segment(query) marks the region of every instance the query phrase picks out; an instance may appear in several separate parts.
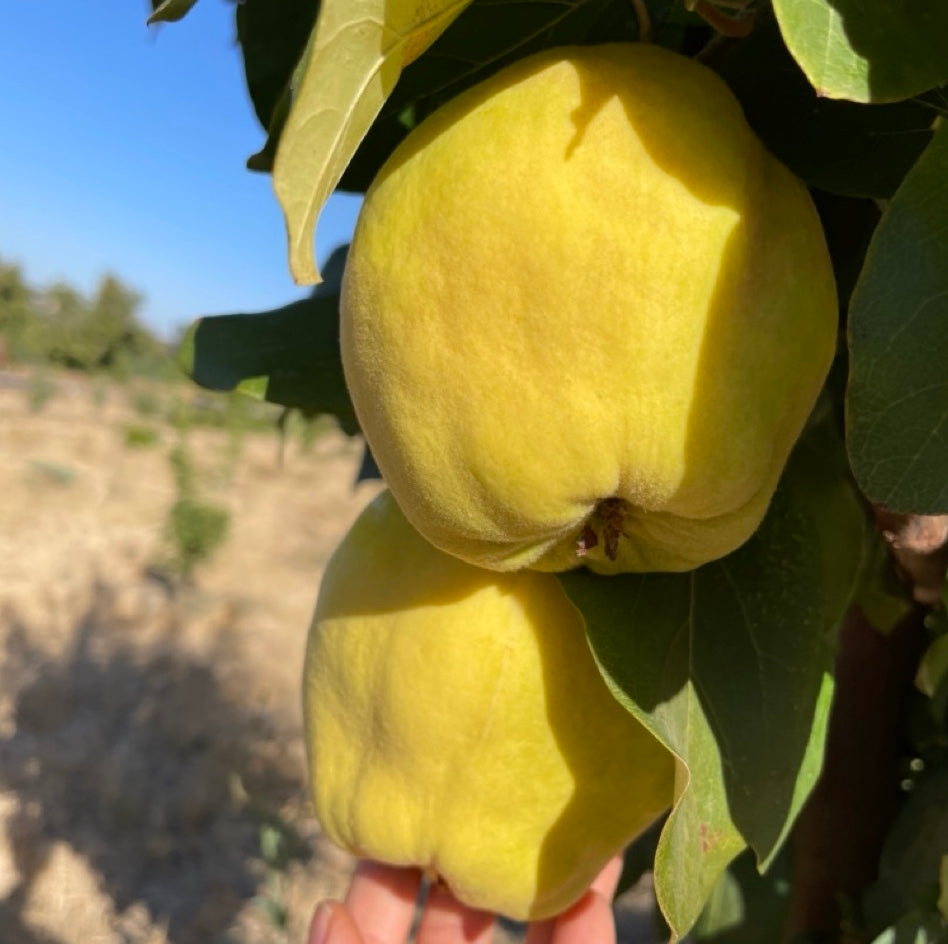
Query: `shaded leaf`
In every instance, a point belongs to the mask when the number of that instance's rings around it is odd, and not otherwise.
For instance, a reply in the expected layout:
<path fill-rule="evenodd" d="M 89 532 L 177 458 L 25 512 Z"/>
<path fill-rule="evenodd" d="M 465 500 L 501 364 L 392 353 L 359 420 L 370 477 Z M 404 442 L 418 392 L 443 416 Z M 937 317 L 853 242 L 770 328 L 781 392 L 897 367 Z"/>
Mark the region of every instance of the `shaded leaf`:
<path fill-rule="evenodd" d="M 850 379 L 847 397 L 847 442 L 854 474 L 866 495 L 894 511 L 923 514 L 948 513 L 948 388 L 948 199 L 948 123 L 944 124 L 898 191 L 877 228 L 851 302 L 849 318 Z"/>
<path fill-rule="evenodd" d="M 943 919 L 948 921 L 948 854 L 944 854 L 941 859 L 939 873 L 939 897 L 937 903 L 938 909 Z"/>
<path fill-rule="evenodd" d="M 327 265 L 327 280 L 309 297 L 269 312 L 205 317 L 197 321 L 188 329 L 179 351 L 179 359 L 186 373 L 199 385 L 217 391 L 238 390 L 253 396 L 310 413 L 329 413 L 337 416 L 343 429 L 351 434 L 359 429 L 345 385 L 339 347 L 338 296 L 344 254 L 337 250 Z"/>
<path fill-rule="evenodd" d="M 820 96 L 863 102 L 889 102 L 905 99 L 948 81 L 948 5 L 927 0 L 905 0 L 899 3 L 876 0 L 774 0 L 774 7 L 786 45 Z"/>
<path fill-rule="evenodd" d="M 919 913 L 937 916 L 941 863 L 948 849 L 948 770 L 943 767 L 920 779 L 906 801 L 888 834 L 879 863 L 878 878 L 863 896 L 863 907 L 869 932 L 878 934 L 880 930 L 896 924 L 904 913 L 917 909 Z"/>
<path fill-rule="evenodd" d="M 749 850 L 737 857 L 724 874 L 693 932 L 694 939 L 711 944 L 757 944 L 781 940 L 790 896 L 791 884 L 790 856 L 785 848 L 764 875 L 759 874 Z"/>
<path fill-rule="evenodd" d="M 313 255 L 313 237 L 318 215 L 355 151 L 393 89 L 403 67 L 420 55 L 470 0 L 408 0 L 392 4 L 381 0 L 323 0 L 301 83 L 280 138 L 273 169 L 274 186 L 286 218 L 291 273 L 300 284 L 320 281 Z"/>
<path fill-rule="evenodd" d="M 922 657 L 916 677 L 916 686 L 921 692 L 929 697 L 933 697 L 939 689 L 948 679 L 948 635 L 941 635 L 932 640 Z"/>
<path fill-rule="evenodd" d="M 656 820 L 627 847 L 623 855 L 623 869 L 613 898 L 618 898 L 640 881 L 645 874 L 652 871 L 657 846 L 666 817 L 662 816 Z"/>
<path fill-rule="evenodd" d="M 730 868 L 724 871 L 715 886 L 693 930 L 696 940 L 712 940 L 717 936 L 738 927 L 744 923 L 746 915 L 743 892 L 738 881 Z"/>
<path fill-rule="evenodd" d="M 823 420 L 799 443 L 759 532 L 737 552 L 688 574 L 649 574 L 600 577 L 579 571 L 560 575 L 562 585 L 586 618 L 589 640 L 605 678 L 618 699 L 681 759 L 674 807 L 662 835 L 655 862 L 656 895 L 674 933 L 683 935 L 693 924 L 724 869 L 747 842 L 763 867 L 773 859 L 819 772 L 831 693 L 832 631 L 846 607 L 858 572 L 864 531 L 862 513 L 842 474 L 841 445 L 828 446 L 834 435 L 831 423 Z"/>
<path fill-rule="evenodd" d="M 749 38 L 730 46 L 714 65 L 741 102 L 750 125 L 777 157 L 811 186 L 848 196 L 890 198 L 933 136 L 932 124 L 935 114 L 929 106 L 914 101 L 871 105 L 820 98 L 785 47 L 772 14 L 763 17 Z"/>
<path fill-rule="evenodd" d="M 237 36 L 242 52 L 247 88 L 257 117 L 265 131 L 272 128 L 280 110 L 288 111 L 291 80 L 306 47 L 318 10 L 318 0 L 245 0 L 236 7 L 236 22 Z"/>
<path fill-rule="evenodd" d="M 147 26 L 159 22 L 172 22 L 181 20 L 192 8 L 198 0 L 152 0 L 153 11 L 146 21 Z"/>
<path fill-rule="evenodd" d="M 930 915 L 911 912 L 899 920 L 897 924 L 888 929 L 873 940 L 870 944 L 945 944 L 946 936 L 944 928 L 940 927 L 937 919 Z"/>

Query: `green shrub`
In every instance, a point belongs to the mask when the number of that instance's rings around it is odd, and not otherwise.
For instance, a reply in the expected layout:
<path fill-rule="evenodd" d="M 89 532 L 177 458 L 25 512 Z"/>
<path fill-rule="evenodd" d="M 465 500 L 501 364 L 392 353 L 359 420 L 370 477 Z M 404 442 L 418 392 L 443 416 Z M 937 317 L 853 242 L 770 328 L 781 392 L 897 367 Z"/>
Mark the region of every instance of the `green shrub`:
<path fill-rule="evenodd" d="M 125 446 L 131 448 L 147 448 L 155 445 L 160 439 L 160 435 L 157 429 L 151 426 L 132 424 L 126 424 L 122 430 L 123 441 Z"/>
<path fill-rule="evenodd" d="M 208 559 L 225 540 L 229 531 L 230 517 L 226 509 L 187 497 L 178 499 L 170 509 L 166 525 L 167 535 L 173 547 L 172 570 L 186 579 L 190 578 L 196 565 Z"/>

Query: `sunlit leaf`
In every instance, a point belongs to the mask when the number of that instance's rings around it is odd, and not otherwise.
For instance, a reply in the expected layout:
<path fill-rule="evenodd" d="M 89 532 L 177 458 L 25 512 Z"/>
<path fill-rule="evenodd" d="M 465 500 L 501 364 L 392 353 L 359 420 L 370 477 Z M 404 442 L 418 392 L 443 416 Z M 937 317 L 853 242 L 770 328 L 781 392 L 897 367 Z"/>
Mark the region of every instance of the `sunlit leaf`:
<path fill-rule="evenodd" d="M 348 162 L 391 93 L 403 67 L 422 53 L 471 0 L 402 0 L 393 4 L 380 0 L 323 0 L 301 83 L 282 133 L 273 169 L 275 189 L 286 219 L 291 274 L 299 283 L 312 283 L 320 280 L 313 254 L 313 237 L 319 213 L 338 182 Z"/>
<path fill-rule="evenodd" d="M 889 0 L 774 0 L 774 7 L 786 44 L 820 96 L 863 102 L 887 102 L 905 99 L 948 81 L 948 4 L 926 0 L 904 0 L 896 4 Z"/>
<path fill-rule="evenodd" d="M 948 511 L 948 383 L 948 229 L 948 123 L 941 124 L 933 140 L 894 197 L 877 228 L 851 301 L 849 317 L 850 378 L 847 397 L 847 441 L 854 474 L 867 496 L 894 511 L 937 515 Z"/>
<path fill-rule="evenodd" d="M 753 538 L 735 553 L 688 574 L 653 574 L 598 577 L 581 571 L 560 575 L 563 586 L 585 617 L 590 644 L 607 681 L 617 698 L 681 759 L 674 806 L 660 840 L 655 863 L 656 896 L 673 931 L 681 936 L 692 926 L 727 864 L 749 843 L 762 867 L 773 859 L 819 773 L 831 694 L 832 630 L 844 612 L 858 574 L 864 534 L 862 513 L 841 474 L 841 447 L 824 422 L 798 445 L 764 522 Z"/>
<path fill-rule="evenodd" d="M 751 36 L 726 48 L 714 65 L 738 97 L 750 124 L 772 153 L 812 187 L 838 194 L 857 197 L 890 198 L 931 139 L 935 111 L 925 104 L 915 101 L 868 105 L 819 97 L 784 45 L 772 13 L 761 16 Z"/>

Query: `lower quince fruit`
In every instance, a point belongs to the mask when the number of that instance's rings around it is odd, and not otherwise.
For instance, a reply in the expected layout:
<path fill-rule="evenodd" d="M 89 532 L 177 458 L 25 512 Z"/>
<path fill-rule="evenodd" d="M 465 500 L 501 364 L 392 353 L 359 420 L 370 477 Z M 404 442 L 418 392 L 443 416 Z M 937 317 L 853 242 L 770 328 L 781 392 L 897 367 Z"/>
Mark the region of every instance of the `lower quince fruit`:
<path fill-rule="evenodd" d="M 503 574 L 474 567 L 434 548 L 413 530 L 387 492 L 367 508 L 336 551 L 326 570 L 308 642 L 305 668 L 304 703 L 311 789 L 320 823 L 332 841 L 356 855 L 396 865 L 419 867 L 442 879 L 462 903 L 518 919 L 540 919 L 557 914 L 579 898 L 605 863 L 672 803 L 674 757 L 611 696 L 587 645 L 583 620 L 553 575 L 529 571 Z"/>

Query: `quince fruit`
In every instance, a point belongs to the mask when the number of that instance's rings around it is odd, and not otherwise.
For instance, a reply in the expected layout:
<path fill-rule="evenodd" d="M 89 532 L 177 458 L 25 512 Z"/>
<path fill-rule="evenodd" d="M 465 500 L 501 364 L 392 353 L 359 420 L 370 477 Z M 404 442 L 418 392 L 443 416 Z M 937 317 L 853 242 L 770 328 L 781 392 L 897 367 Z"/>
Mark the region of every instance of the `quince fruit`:
<path fill-rule="evenodd" d="M 826 375 L 836 344 L 837 308 L 834 279 L 820 223 L 804 185 L 767 152 L 748 126 L 737 101 L 716 74 L 692 60 L 645 43 L 549 50 L 516 63 L 447 103 L 415 129 L 388 160 L 366 196 L 348 257 L 341 302 L 341 343 L 346 377 L 358 418 L 384 477 L 409 520 L 435 545 L 469 562 L 490 568 L 563 570 L 583 564 L 598 572 L 687 570 L 731 552 L 756 530 Z"/>
<path fill-rule="evenodd" d="M 519 919 L 540 919 L 560 912 L 578 899 L 608 859 L 651 823 L 673 801 L 673 756 L 611 696 L 586 642 L 584 622 L 553 575 L 534 572 L 498 573 L 474 567 L 434 548 L 409 525 L 388 493 L 384 493 L 362 514 L 334 554 L 324 576 L 305 656 L 304 702 L 311 791 L 322 828 L 335 843 L 357 855 L 393 864 L 418 866 L 443 880 L 462 903 Z"/>

